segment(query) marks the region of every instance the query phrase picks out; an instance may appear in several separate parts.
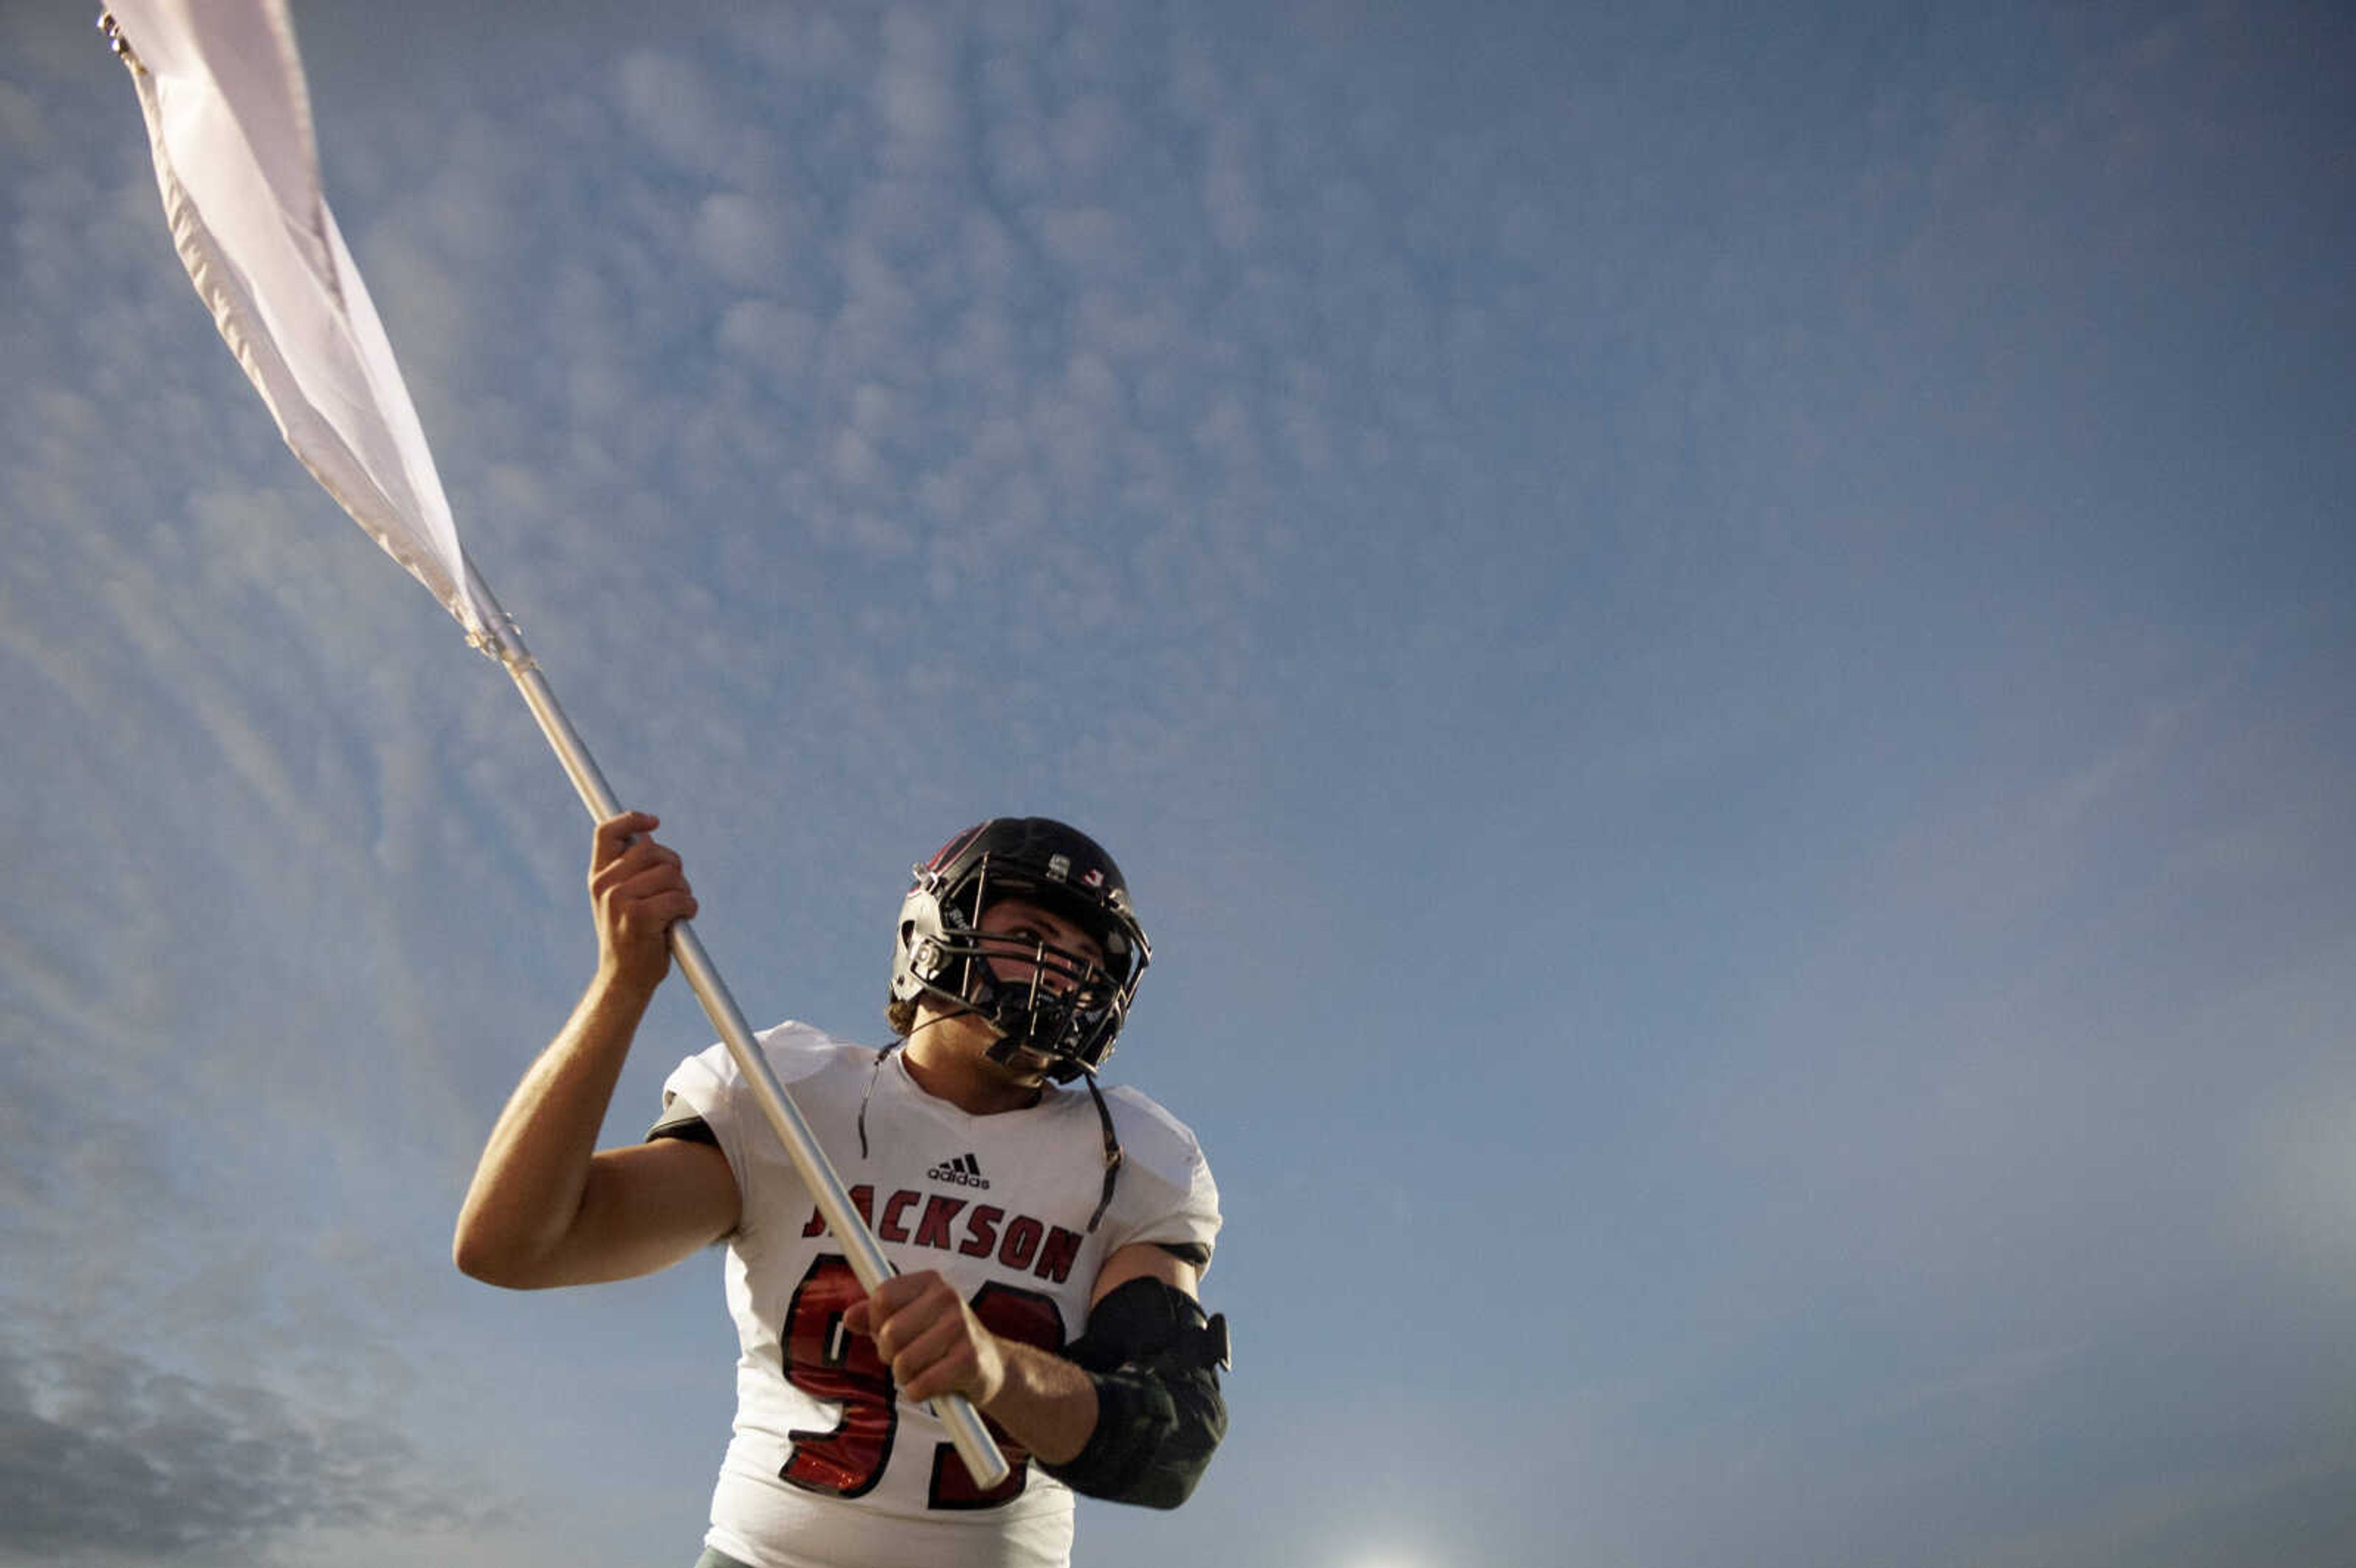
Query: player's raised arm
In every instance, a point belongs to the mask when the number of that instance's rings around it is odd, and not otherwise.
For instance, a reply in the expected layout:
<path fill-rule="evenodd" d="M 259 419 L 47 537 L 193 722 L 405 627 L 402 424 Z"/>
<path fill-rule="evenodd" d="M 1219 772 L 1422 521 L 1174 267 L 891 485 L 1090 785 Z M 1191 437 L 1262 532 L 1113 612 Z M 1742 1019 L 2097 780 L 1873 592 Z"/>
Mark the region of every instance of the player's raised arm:
<path fill-rule="evenodd" d="M 649 837 L 659 821 L 648 814 L 626 811 L 597 825 L 588 878 L 599 944 L 598 970 L 566 1024 L 530 1069 L 495 1125 L 462 1207 L 452 1245 L 455 1265 L 473 1277 L 515 1289 L 586 1283 L 653 1273 L 728 1232 L 737 1222 L 739 1196 L 724 1157 L 709 1146 L 676 1140 L 599 1152 L 594 1146 L 637 1025 L 669 967 L 667 936 L 672 922 L 693 917 L 697 906 L 679 856 Z"/>

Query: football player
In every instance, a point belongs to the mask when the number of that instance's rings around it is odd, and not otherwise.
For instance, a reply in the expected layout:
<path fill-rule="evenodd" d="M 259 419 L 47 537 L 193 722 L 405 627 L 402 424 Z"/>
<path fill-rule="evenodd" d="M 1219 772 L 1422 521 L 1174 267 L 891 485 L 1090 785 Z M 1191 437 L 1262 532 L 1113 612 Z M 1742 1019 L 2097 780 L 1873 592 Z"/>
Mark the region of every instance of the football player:
<path fill-rule="evenodd" d="M 667 932 L 697 908 L 679 857 L 651 837 L 658 819 L 632 811 L 596 827 L 589 880 L 600 947 L 597 972 L 569 1020 L 526 1075 L 493 1129 L 458 1219 L 453 1257 L 470 1276 L 523 1289 L 647 1275 L 724 1240 L 727 1299 L 740 1336 L 735 1426 L 713 1497 L 701 1568 L 1067 1563 L 1076 1493 L 1167 1509 L 1187 1498 L 1225 1431 L 1226 1328 L 1195 1297 L 1219 1225 L 1215 1188 L 1192 1132 L 1138 1091 L 1098 1084 L 1151 955 L 1118 867 L 1086 834 L 1047 818 L 996 818 L 959 834 L 914 873 L 896 929 L 887 1013 L 895 1039 L 878 1051 L 789 1021 L 760 1036 L 761 1048 L 900 1273 L 867 1294 L 721 1045 L 687 1059 L 669 1076 L 660 1115 L 644 1143 L 598 1151 L 594 1140 L 637 1024 L 669 966 Z M 1012 1471 L 987 1490 L 969 1475 L 926 1402 L 961 1393 L 990 1421 Z"/>

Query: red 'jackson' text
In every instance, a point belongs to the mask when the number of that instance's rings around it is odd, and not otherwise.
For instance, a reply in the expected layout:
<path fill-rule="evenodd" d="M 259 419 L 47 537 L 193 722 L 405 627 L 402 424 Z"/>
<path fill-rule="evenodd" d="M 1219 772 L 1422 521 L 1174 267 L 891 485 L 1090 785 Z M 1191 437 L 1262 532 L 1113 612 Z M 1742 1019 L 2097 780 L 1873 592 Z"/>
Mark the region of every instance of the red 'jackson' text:
<path fill-rule="evenodd" d="M 863 1184 L 849 1189 L 851 1202 L 882 1242 L 910 1244 L 980 1258 L 995 1257 L 1003 1267 L 1058 1284 L 1067 1282 L 1083 1239 L 1079 1233 L 1023 1215 L 1008 1216 L 1001 1208 L 941 1194 L 926 1194 L 905 1189 L 894 1191 L 876 1208 L 873 1185 Z M 815 1208 L 801 1234 L 812 1238 L 827 1231 L 823 1217 Z"/>

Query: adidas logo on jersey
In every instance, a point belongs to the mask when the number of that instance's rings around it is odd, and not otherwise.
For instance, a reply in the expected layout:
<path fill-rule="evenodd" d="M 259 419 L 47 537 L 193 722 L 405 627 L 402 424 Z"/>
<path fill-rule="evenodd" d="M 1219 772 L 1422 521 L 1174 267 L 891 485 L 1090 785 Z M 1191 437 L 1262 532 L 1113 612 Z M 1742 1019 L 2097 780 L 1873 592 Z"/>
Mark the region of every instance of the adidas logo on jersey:
<path fill-rule="evenodd" d="M 991 1182 L 980 1174 L 975 1155 L 968 1153 L 931 1168 L 926 1174 L 929 1179 L 986 1190 L 991 1188 Z"/>

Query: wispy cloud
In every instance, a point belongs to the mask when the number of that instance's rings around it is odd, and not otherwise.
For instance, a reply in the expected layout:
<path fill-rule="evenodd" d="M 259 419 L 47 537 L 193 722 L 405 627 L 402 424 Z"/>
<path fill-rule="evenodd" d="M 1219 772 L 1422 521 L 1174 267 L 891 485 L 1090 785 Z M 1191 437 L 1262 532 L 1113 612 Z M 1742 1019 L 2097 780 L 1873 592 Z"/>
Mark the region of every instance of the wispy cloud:
<path fill-rule="evenodd" d="M 68 1568 L 157 1561 L 220 1564 L 257 1561 L 281 1538 L 305 1529 L 381 1526 L 396 1520 L 416 1535 L 455 1530 L 487 1517 L 483 1504 L 422 1479 L 413 1456 L 400 1439 L 366 1415 L 305 1411 L 258 1387 L 205 1383 L 161 1370 L 130 1354 L 86 1348 L 29 1359 L 15 1345 L 0 1344 L 0 1562 Z"/>

